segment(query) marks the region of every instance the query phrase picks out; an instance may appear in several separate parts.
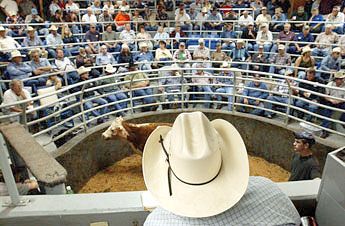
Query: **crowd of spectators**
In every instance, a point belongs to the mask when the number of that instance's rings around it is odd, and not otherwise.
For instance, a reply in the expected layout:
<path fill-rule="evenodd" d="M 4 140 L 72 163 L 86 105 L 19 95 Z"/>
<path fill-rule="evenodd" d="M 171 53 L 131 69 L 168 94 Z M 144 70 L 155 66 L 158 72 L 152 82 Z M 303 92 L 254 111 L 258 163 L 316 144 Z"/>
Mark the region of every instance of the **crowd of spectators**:
<path fill-rule="evenodd" d="M 310 102 L 324 103 L 344 110 L 344 103 L 321 97 L 312 92 L 334 94 L 331 90 L 323 89 L 304 80 L 343 88 L 343 75 L 338 73 L 342 66 L 342 60 L 345 56 L 344 13 L 345 1 L 310 1 L 294 10 L 288 0 L 260 0 L 250 1 L 242 0 L 210 1 L 206 0 L 184 1 L 115 1 L 86 1 L 58 0 L 48 1 L 47 7 L 42 9 L 35 1 L 28 0 L 24 1 L 2 0 L 0 5 L 5 17 L 4 25 L 0 27 L 0 61 L 6 65 L 3 78 L 11 80 L 24 80 L 24 86 L 31 87 L 33 96 L 40 87 L 53 86 L 57 89 L 94 78 L 112 73 L 139 70 L 149 70 L 171 65 L 171 61 L 176 61 L 175 65 L 185 72 L 204 77 L 195 77 L 188 82 L 197 84 L 197 91 L 205 92 L 204 100 L 219 99 L 223 97 L 212 93 L 230 93 L 234 91 L 223 84 L 232 84 L 232 74 L 225 72 L 213 72 L 212 67 L 248 69 L 276 74 L 296 77 L 303 81 L 294 85 L 312 91 L 295 93 L 299 98 L 293 104 L 314 113 L 320 108 Z M 273 115 L 264 108 L 272 109 L 273 105 L 246 97 L 253 97 L 282 102 L 279 98 L 268 94 L 266 85 L 254 72 L 254 81 L 247 83 L 239 102 L 243 104 L 259 106 L 251 113 L 271 117 Z M 85 102 L 85 108 L 89 109 L 94 104 L 103 105 L 123 99 L 129 92 L 123 91 L 116 95 L 95 99 L 91 103 Z M 153 95 L 148 81 L 133 82 L 132 88 L 148 87 L 134 91 L 134 96 L 142 96 Z M 105 107 L 91 113 L 95 116 L 101 115 L 112 109 Z M 297 110 L 296 116 L 311 121 L 313 117 Z M 147 79 L 147 73 L 138 72 L 133 81 Z M 215 74 L 228 76 L 230 81 L 211 78 Z M 152 97 L 144 97 L 144 104 L 151 104 L 157 101 Z M 115 110 L 123 109 L 128 105 L 125 101 L 122 105 L 114 105 Z M 275 88 L 280 93 L 287 84 L 281 84 Z M 233 99 L 229 97 L 228 109 L 232 110 Z M 343 92 L 338 91 L 335 97 L 344 98 Z M 177 79 L 169 79 L 163 82 L 174 84 Z M 211 70 L 188 70 L 194 68 L 203 67 Z M 329 121 L 323 121 L 324 127 L 329 127 Z M 203 107 L 210 108 L 210 103 L 206 101 Z M 322 114 L 328 116 L 333 113 L 328 111 Z M 96 93 L 89 93 L 85 96 L 94 96 Z M 116 89 L 126 89 L 129 87 L 117 87 Z M 92 65 L 100 67 L 91 69 Z M 30 22 L 30 26 L 22 25 Z M 171 76 L 177 75 L 171 71 Z M 286 90 L 280 94 L 287 94 Z M 148 110 L 155 109 L 149 106 Z"/>

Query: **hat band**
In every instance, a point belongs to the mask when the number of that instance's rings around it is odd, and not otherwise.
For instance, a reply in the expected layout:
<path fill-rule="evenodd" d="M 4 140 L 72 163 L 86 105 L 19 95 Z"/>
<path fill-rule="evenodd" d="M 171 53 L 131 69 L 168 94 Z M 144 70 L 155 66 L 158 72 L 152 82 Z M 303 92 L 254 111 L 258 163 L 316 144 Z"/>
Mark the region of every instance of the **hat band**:
<path fill-rule="evenodd" d="M 163 141 L 164 141 L 161 134 L 159 142 L 161 145 L 164 152 L 166 156 L 166 162 L 167 162 L 169 166 L 168 167 L 167 175 L 168 179 L 169 195 L 172 196 L 172 192 L 171 177 L 171 173 L 181 182 L 188 185 L 196 186 L 203 185 L 207 184 L 211 182 L 215 179 L 216 179 L 218 175 L 219 175 L 221 170 L 222 164 L 221 165 L 218 172 L 213 178 L 208 181 L 200 183 L 193 183 L 187 182 L 181 179 L 176 175 L 171 166 L 170 163 L 169 155 L 165 148 Z"/>

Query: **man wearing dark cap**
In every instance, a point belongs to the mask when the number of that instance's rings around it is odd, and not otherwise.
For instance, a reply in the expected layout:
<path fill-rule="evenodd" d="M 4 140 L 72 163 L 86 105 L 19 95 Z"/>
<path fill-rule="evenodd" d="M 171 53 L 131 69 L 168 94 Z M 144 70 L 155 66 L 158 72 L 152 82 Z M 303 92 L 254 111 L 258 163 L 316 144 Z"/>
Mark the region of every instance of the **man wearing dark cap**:
<path fill-rule="evenodd" d="M 295 140 L 293 144 L 295 153 L 292 160 L 291 165 L 291 174 L 289 180 L 290 181 L 307 180 L 311 180 L 317 178 L 321 178 L 320 167 L 319 163 L 315 156 L 314 157 L 311 148 L 311 146 L 315 144 L 315 140 L 312 134 L 308 132 L 303 131 L 303 132 L 294 132 Z"/>

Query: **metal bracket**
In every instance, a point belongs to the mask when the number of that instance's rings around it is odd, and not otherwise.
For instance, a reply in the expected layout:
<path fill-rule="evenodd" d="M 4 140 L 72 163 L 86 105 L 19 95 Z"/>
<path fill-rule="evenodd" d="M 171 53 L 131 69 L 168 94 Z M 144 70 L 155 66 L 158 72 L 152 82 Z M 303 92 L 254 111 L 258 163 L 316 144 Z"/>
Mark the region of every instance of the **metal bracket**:
<path fill-rule="evenodd" d="M 28 204 L 30 201 L 30 199 L 24 198 L 20 200 L 18 204 L 15 204 L 11 201 L 7 201 L 2 204 L 3 207 L 11 207 L 24 206 L 28 205 Z"/>

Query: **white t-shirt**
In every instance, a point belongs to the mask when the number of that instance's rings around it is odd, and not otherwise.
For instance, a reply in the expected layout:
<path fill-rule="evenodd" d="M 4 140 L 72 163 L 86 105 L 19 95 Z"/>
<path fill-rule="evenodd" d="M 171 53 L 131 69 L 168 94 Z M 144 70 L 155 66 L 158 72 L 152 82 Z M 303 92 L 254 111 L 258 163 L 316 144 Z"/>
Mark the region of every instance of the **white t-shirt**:
<path fill-rule="evenodd" d="M 11 104 L 15 103 L 19 101 L 24 100 L 21 96 L 17 96 L 10 88 L 9 90 L 5 91 L 3 98 L 3 100 L 2 105 Z M 21 108 L 21 106 L 19 105 L 14 105 L 10 107 L 4 108 L 3 109 L 3 113 L 9 115 L 9 114 L 13 114 L 15 113 L 10 110 L 11 108 L 12 107 L 16 107 Z M 26 97 L 26 99 L 31 99 L 31 94 L 25 89 L 23 89 L 23 91 Z M 16 116 L 10 119 L 12 121 L 19 121 L 19 116 Z"/>
<path fill-rule="evenodd" d="M 97 19 L 95 15 L 92 14 L 90 17 L 88 14 L 86 14 L 82 16 L 82 22 L 93 23 L 97 23 Z"/>
<path fill-rule="evenodd" d="M 18 11 L 18 6 L 16 2 L 17 1 L 11 0 L 2 0 L 1 5 L 0 3 L 0 7 L 4 8 L 7 13 L 11 12 L 15 12 L 17 15 Z"/>

